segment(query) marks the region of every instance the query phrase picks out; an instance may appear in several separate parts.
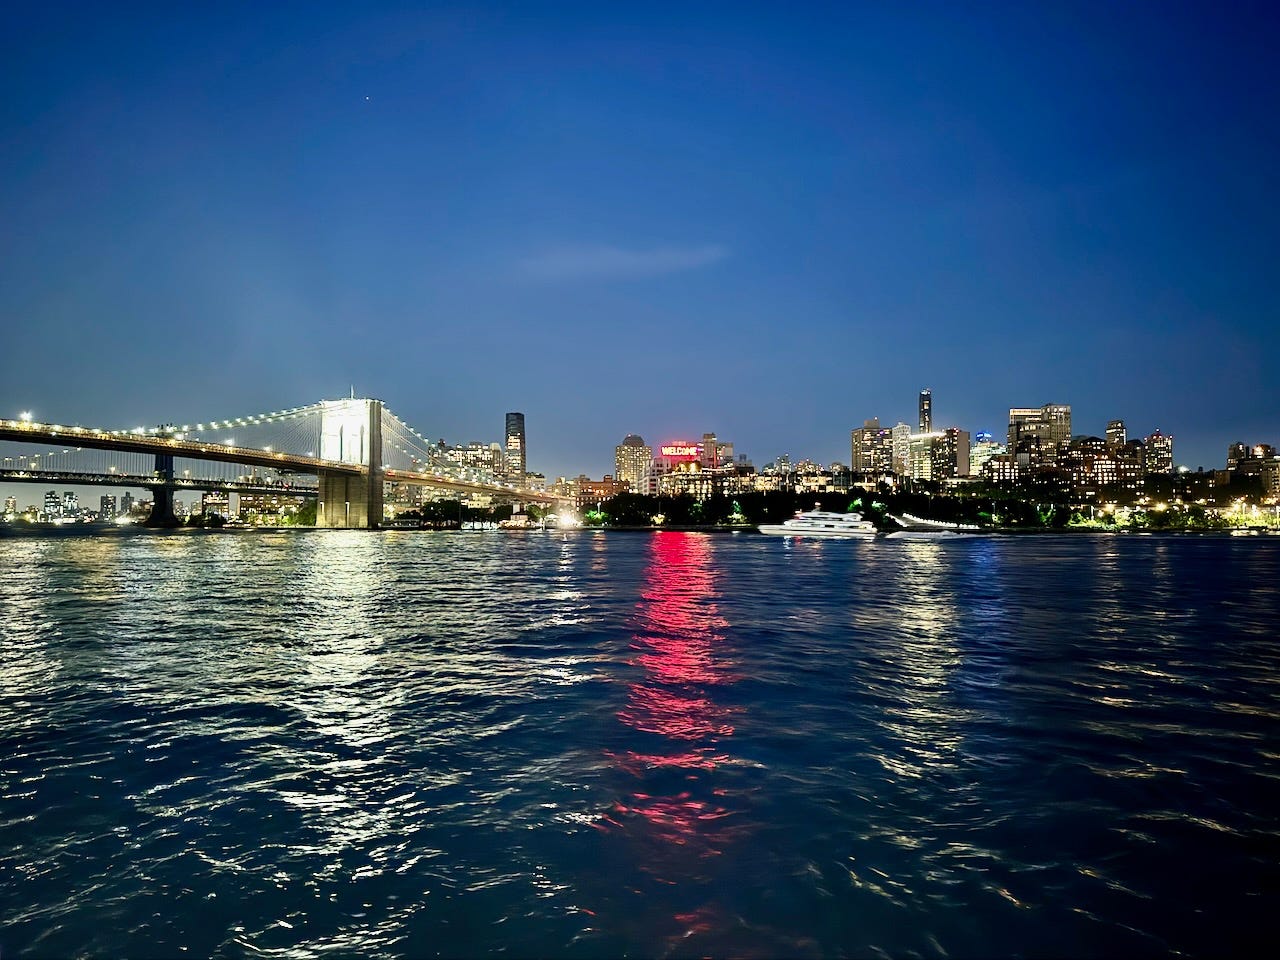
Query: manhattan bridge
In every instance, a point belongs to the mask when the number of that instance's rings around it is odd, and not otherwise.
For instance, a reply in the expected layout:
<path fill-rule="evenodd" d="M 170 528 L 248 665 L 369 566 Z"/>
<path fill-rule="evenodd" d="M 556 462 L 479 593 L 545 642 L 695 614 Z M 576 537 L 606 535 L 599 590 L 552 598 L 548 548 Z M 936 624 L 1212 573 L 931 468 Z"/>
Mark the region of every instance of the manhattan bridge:
<path fill-rule="evenodd" d="M 352 397 L 267 413 L 190 424 L 119 430 L 36 422 L 24 414 L 19 420 L 0 420 L 0 440 L 63 448 L 53 453 L 17 454 L 0 462 L 0 480 L 14 482 L 88 484 L 147 488 L 154 494 L 152 525 L 176 524 L 172 502 L 175 491 L 286 492 L 317 498 L 316 526 L 339 528 L 377 528 L 382 521 L 385 484 L 415 485 L 465 495 L 485 495 L 508 501 L 555 503 L 559 498 L 502 480 L 489 471 L 456 463 L 378 400 Z"/>

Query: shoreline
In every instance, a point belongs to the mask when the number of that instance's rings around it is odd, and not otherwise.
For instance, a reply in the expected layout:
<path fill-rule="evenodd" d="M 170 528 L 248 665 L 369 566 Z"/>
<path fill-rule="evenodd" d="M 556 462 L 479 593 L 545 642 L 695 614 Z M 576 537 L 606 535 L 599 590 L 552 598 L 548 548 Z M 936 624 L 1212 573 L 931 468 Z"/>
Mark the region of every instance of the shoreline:
<path fill-rule="evenodd" d="M 0 524 L 0 538 L 53 538 L 74 537 L 160 535 L 217 535 L 221 534 L 349 532 L 355 529 L 284 525 L 280 526 L 150 527 L 141 524 L 119 525 L 77 524 L 20 524 Z M 556 533 L 647 533 L 670 532 L 769 536 L 759 532 L 755 525 L 646 525 L 634 526 L 533 527 L 510 529 L 443 529 L 408 527 L 384 527 L 359 532 L 386 533 L 404 533 L 493 534 L 518 535 Z M 1061 536 L 1280 536 L 1280 528 L 1260 526 L 1201 530 L 1159 529 L 1051 528 L 993 527 L 958 534 L 953 540 L 990 537 Z M 882 529 L 877 538 L 900 531 Z"/>

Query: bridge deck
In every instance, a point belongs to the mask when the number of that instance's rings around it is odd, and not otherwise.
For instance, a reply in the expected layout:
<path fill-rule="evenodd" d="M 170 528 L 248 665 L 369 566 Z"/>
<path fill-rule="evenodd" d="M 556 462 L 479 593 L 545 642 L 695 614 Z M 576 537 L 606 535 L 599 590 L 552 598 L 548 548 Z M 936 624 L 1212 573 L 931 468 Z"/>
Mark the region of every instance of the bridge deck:
<path fill-rule="evenodd" d="M 188 440 L 177 437 L 142 433 L 104 431 L 75 426 L 63 426 L 24 421 L 0 420 L 0 440 L 53 445 L 70 445 L 84 448 L 170 455 L 306 473 L 324 472 L 360 475 L 368 472 L 365 466 L 286 453 L 222 444 L 201 440 Z"/>

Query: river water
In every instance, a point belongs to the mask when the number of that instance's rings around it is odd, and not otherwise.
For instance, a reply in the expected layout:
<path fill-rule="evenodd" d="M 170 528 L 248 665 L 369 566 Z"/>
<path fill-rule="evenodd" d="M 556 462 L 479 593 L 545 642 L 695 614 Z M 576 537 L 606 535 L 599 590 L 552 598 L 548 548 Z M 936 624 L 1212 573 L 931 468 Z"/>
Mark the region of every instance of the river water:
<path fill-rule="evenodd" d="M 1280 884 L 1280 538 L 1072 536 L 997 537 L 945 542 L 814 542 L 736 533 L 180 532 L 0 539 L 0 952 L 2 956 L 939 956 L 1217 955 L 1259 951 L 1271 940 Z"/>

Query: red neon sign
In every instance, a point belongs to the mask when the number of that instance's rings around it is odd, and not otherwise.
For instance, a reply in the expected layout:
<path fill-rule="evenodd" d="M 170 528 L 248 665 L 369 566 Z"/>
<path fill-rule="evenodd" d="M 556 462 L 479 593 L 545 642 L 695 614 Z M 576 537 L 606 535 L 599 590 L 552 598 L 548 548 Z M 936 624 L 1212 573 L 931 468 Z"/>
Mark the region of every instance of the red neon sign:
<path fill-rule="evenodd" d="M 696 460 L 701 458 L 702 450 L 701 445 L 685 442 L 676 442 L 659 447 L 661 456 L 674 459 Z"/>

